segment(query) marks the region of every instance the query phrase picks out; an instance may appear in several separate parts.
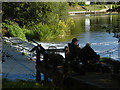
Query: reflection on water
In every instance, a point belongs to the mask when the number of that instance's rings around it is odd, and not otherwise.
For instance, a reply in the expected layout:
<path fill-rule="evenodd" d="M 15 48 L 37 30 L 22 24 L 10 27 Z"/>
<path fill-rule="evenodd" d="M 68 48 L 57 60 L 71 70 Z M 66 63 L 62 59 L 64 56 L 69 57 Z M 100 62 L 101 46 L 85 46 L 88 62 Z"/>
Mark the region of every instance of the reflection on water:
<path fill-rule="evenodd" d="M 86 33 L 88 31 L 90 31 L 90 18 L 86 18 L 85 21 L 85 29 Z"/>

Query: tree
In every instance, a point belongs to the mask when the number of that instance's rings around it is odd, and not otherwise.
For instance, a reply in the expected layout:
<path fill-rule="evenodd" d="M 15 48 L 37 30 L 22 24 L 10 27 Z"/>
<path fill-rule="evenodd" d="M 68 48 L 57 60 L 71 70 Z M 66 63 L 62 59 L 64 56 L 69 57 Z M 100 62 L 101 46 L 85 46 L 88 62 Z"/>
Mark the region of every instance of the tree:
<path fill-rule="evenodd" d="M 20 26 L 27 25 L 27 26 L 31 25 L 32 21 L 33 22 L 36 24 L 40 22 L 44 23 L 45 24 L 53 24 L 53 21 L 55 25 L 56 21 L 58 24 L 59 20 L 61 20 L 65 21 L 67 14 L 66 10 L 67 8 L 67 3 L 65 2 L 56 2 L 58 3 L 54 2 L 3 2 L 2 11 L 3 9 L 3 23 L 6 19 L 9 20 L 14 21 L 18 23 Z"/>

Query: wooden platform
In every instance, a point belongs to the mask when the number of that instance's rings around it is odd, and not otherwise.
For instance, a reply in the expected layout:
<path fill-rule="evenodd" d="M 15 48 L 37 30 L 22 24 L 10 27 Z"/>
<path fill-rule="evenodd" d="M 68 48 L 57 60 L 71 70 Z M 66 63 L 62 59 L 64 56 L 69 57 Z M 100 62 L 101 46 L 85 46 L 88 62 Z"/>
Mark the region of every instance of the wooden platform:
<path fill-rule="evenodd" d="M 90 86 L 95 86 L 101 88 L 107 89 L 111 89 L 116 88 L 116 89 L 120 88 L 120 79 L 114 78 L 112 78 L 112 75 L 110 71 L 110 73 L 106 73 L 94 72 L 87 72 L 85 76 L 75 75 L 70 76 L 70 79 L 74 79 L 71 81 L 76 80 L 82 83 L 92 85 Z M 78 87 L 79 85 L 79 83 L 74 84 L 75 86 L 73 87 Z"/>
<path fill-rule="evenodd" d="M 54 70 L 52 68 L 54 67 L 50 66 L 47 68 L 46 69 L 44 64 L 42 64 L 38 66 L 37 69 L 43 73 L 48 77 L 53 79 L 56 82 L 54 83 L 60 84 L 67 83 L 63 85 L 65 85 L 70 88 L 89 88 L 96 89 L 101 88 L 106 90 L 107 89 L 111 89 L 116 88 L 116 90 L 119 88 L 120 88 L 120 78 L 115 76 L 114 74 L 113 76 L 111 71 L 107 73 L 99 72 L 86 72 L 85 75 L 81 75 L 72 71 L 68 76 L 67 78 L 64 78 L 63 68 L 61 67 L 57 67 L 60 69 L 56 69 L 58 70 L 54 72 Z"/>

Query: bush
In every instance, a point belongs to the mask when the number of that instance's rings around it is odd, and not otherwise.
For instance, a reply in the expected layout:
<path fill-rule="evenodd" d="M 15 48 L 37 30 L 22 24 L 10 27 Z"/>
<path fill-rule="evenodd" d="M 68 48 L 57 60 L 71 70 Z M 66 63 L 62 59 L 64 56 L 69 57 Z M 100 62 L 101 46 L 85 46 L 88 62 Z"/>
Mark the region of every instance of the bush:
<path fill-rule="evenodd" d="M 69 28 L 67 24 L 64 23 L 66 22 L 62 22 L 61 19 L 58 24 L 58 27 L 57 34 L 62 37 L 65 36 L 67 31 L 69 31 Z"/>
<path fill-rule="evenodd" d="M 70 18 L 70 19 L 67 20 L 67 24 L 70 30 L 74 30 L 75 26 L 75 24 L 74 20 Z"/>
<path fill-rule="evenodd" d="M 25 25 L 22 27 L 20 27 L 17 23 L 9 21 L 7 21 L 4 23 L 2 23 L 2 26 L 4 33 L 5 31 L 4 35 L 7 36 L 12 37 L 16 37 L 20 38 L 24 40 L 26 39 L 25 35 L 26 35 L 37 40 L 41 41 L 45 40 L 49 40 L 53 38 L 62 37 L 66 36 L 64 35 L 69 35 L 72 29 L 73 30 L 75 26 L 73 19 L 69 19 L 65 22 L 61 20 L 56 24 L 52 25 L 43 24 L 41 23 L 35 24 L 34 22 L 32 23 L 31 24 L 29 27 L 26 27 Z"/>
<path fill-rule="evenodd" d="M 26 32 L 26 34 L 31 35 L 32 38 L 39 40 L 46 40 L 50 39 L 51 35 L 51 33 L 49 27 L 47 25 L 40 23 L 39 24 L 29 27 L 30 30 Z"/>
<path fill-rule="evenodd" d="M 55 37 L 64 37 L 65 35 L 69 35 L 71 31 L 71 29 L 72 31 L 75 26 L 73 19 L 69 19 L 65 22 L 60 20 L 58 24 L 59 25 L 54 26 L 56 25 L 52 26 L 51 30 L 52 32 L 52 36 L 54 34 Z"/>
<path fill-rule="evenodd" d="M 2 23 L 2 28 L 6 30 L 7 30 L 7 31 L 11 37 L 18 37 L 24 40 L 26 40 L 25 34 L 24 33 L 22 29 L 23 28 L 20 28 L 18 24 L 10 21 L 9 20 L 9 24 L 7 20 L 7 23 Z"/>

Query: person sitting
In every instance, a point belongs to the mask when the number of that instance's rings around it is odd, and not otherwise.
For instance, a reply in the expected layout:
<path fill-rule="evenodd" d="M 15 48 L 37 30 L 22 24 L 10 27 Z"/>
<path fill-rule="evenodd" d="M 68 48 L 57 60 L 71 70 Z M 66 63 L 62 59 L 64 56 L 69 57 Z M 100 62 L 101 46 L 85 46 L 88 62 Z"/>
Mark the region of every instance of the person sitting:
<path fill-rule="evenodd" d="M 87 69 L 89 65 L 89 61 L 90 62 L 94 63 L 99 62 L 100 57 L 101 56 L 97 54 L 91 47 L 90 43 L 88 43 L 85 45 L 86 46 L 82 48 L 81 51 L 81 60 L 83 64 L 84 64 L 86 69 Z M 99 64 L 98 63 L 98 65 L 99 65 Z M 99 66 L 98 67 L 99 69 Z M 91 68 L 91 67 L 90 66 L 90 68 Z"/>
<path fill-rule="evenodd" d="M 100 55 L 97 54 L 91 47 L 90 43 L 88 43 L 85 45 L 86 46 L 82 48 L 81 51 L 82 62 L 86 64 L 88 61 L 89 60 L 93 60 L 94 61 L 99 60 L 100 56 Z"/>
<path fill-rule="evenodd" d="M 77 43 L 78 40 L 75 38 L 73 38 L 71 43 L 68 43 L 69 51 L 69 57 L 71 69 L 75 72 L 80 74 L 81 75 L 85 75 L 85 73 L 84 66 L 79 64 L 80 62 L 80 58 L 79 57 L 81 49 Z"/>
<path fill-rule="evenodd" d="M 75 38 L 73 38 L 71 43 L 68 43 L 69 50 L 70 56 L 70 61 L 73 61 L 77 59 L 81 49 L 79 46 L 78 44 L 77 46 L 77 41 L 79 41 Z"/>

